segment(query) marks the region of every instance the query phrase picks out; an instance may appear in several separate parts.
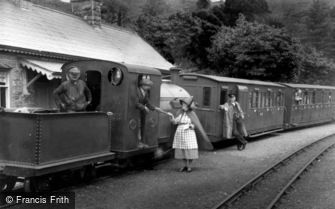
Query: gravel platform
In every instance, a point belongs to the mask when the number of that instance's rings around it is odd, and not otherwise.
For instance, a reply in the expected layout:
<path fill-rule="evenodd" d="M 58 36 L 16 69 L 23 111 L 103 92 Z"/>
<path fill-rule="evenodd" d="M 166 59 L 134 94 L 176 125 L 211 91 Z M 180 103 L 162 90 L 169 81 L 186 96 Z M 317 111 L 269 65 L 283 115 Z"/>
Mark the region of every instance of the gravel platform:
<path fill-rule="evenodd" d="M 238 151 L 235 146 L 217 150 L 212 152 L 202 152 L 199 159 L 193 163 L 194 169 L 192 173 L 183 173 L 177 172 L 182 165 L 181 161 L 172 160 L 156 166 L 154 170 L 133 171 L 82 187 L 73 189 L 76 194 L 76 208 L 85 209 L 101 209 L 103 208 L 114 209 L 204 209 L 211 208 L 249 180 L 257 174 L 275 162 L 303 146 L 324 137 L 335 133 L 335 124 L 326 124 L 326 125 L 268 135 L 254 140 L 248 144 L 246 150 L 242 151 Z"/>
<path fill-rule="evenodd" d="M 334 176 L 335 168 L 335 149 L 333 148 L 327 153 L 317 161 L 318 162 L 294 184 L 294 189 L 289 190 L 289 193 L 281 199 L 281 204 L 278 205 L 278 209 L 335 209 L 335 180 Z"/>

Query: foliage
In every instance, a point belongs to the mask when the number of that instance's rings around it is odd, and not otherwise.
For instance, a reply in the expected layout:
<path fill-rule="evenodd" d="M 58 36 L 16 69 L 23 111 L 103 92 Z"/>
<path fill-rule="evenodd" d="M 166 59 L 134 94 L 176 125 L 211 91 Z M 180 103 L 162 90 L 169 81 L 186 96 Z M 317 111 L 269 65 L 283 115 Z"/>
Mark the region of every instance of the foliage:
<path fill-rule="evenodd" d="M 243 14 L 246 18 L 247 20 L 251 21 L 255 20 L 257 15 L 263 15 L 269 13 L 269 10 L 268 5 L 266 0 L 226 0 L 225 3 L 224 11 L 226 14 L 227 21 L 227 25 L 231 26 L 235 25 L 237 18 L 238 20 L 239 14 Z"/>
<path fill-rule="evenodd" d="M 129 1 L 125 0 L 104 0 L 104 2 L 101 11 L 102 19 L 106 22 L 107 22 L 111 24 L 117 23 L 118 26 L 122 26 L 124 25 L 126 21 L 130 21 L 127 19 L 127 14 L 129 10 Z"/>
<path fill-rule="evenodd" d="M 298 82 L 303 83 L 313 84 L 334 85 L 335 73 L 335 64 L 314 48 L 308 47 L 304 47 L 304 48 L 301 55 L 301 64 L 298 77 Z"/>
<path fill-rule="evenodd" d="M 211 1 L 209 0 L 198 0 L 196 4 L 198 9 L 206 9 L 210 7 L 211 3 Z"/>
<path fill-rule="evenodd" d="M 209 50 L 209 55 L 210 59 L 213 63 L 213 67 L 220 73 L 227 76 L 274 81 L 292 81 L 296 79 L 300 62 L 300 46 L 298 42 L 292 38 L 282 29 L 274 28 L 264 24 L 260 24 L 253 22 L 248 22 L 244 16 L 240 16 L 234 28 L 224 26 L 214 38 L 212 46 Z"/>
<path fill-rule="evenodd" d="M 166 2 L 165 0 L 147 0 L 145 4 L 142 9 L 142 14 L 153 16 L 158 16 L 162 15 L 166 13 L 170 10 L 169 6 Z"/>
<path fill-rule="evenodd" d="M 307 13 L 306 24 L 307 33 L 307 37 L 306 37 L 311 44 L 315 47 L 319 49 L 322 47 L 323 43 L 328 35 L 329 27 L 330 26 L 328 21 L 327 20 L 329 15 L 329 11 L 327 6 L 328 5 L 319 0 L 314 0 L 312 5 L 309 9 Z"/>
<path fill-rule="evenodd" d="M 301 40 L 303 44 L 307 46 L 311 46 L 322 52 L 325 56 L 331 59 L 335 59 L 335 39 L 334 35 L 335 29 L 335 1 L 331 0 L 298 0 L 294 1 L 286 0 L 275 0 L 270 2 L 272 13 L 275 13 L 277 17 L 281 16 L 282 22 L 289 33 Z"/>
<path fill-rule="evenodd" d="M 142 15 L 137 18 L 136 23 L 136 27 L 135 29 L 142 38 L 143 38 L 155 48 L 169 61 L 173 63 L 174 61 L 170 48 L 166 41 L 167 40 L 170 33 L 170 27 L 168 22 L 167 19 L 153 16 L 145 14 Z"/>

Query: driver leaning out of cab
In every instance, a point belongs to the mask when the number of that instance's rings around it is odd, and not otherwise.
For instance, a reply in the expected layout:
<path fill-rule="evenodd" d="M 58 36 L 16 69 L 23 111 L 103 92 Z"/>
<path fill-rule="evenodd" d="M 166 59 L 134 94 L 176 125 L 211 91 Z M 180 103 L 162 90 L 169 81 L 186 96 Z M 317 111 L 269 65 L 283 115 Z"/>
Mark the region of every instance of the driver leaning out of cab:
<path fill-rule="evenodd" d="M 73 67 L 69 69 L 67 76 L 68 80 L 61 83 L 61 84 L 58 88 L 54 90 L 54 94 L 57 106 L 59 107 L 61 112 L 76 112 L 85 111 L 87 106 L 91 103 L 92 99 L 92 95 L 90 90 L 87 86 L 85 82 L 80 79 L 81 73 L 80 69 L 76 67 Z"/>

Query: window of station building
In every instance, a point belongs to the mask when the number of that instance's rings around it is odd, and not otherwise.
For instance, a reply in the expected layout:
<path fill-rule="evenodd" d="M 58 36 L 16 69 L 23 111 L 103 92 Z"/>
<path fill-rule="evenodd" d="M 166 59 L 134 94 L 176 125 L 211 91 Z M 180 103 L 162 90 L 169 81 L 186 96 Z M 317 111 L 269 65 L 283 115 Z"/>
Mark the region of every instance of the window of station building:
<path fill-rule="evenodd" d="M 7 96 L 8 82 L 8 76 L 7 72 L 0 72 L 0 107 L 7 107 L 7 98 L 8 100 Z"/>
<path fill-rule="evenodd" d="M 203 87 L 203 105 L 204 107 L 208 107 L 210 106 L 211 94 L 211 87 Z"/>

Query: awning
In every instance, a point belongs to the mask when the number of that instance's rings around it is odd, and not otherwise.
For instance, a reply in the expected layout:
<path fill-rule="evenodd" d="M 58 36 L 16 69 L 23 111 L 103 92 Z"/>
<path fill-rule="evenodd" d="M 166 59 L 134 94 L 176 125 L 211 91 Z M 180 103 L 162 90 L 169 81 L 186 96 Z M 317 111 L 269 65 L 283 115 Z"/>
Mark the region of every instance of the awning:
<path fill-rule="evenodd" d="M 6 64 L 0 63 L 0 70 L 4 69 L 7 70 L 11 69 L 12 67 Z"/>
<path fill-rule="evenodd" d="M 61 79 L 61 68 L 64 63 L 56 62 L 43 61 L 37 60 L 28 59 L 24 59 L 20 61 L 22 66 L 46 76 L 48 80 L 57 79 Z"/>

